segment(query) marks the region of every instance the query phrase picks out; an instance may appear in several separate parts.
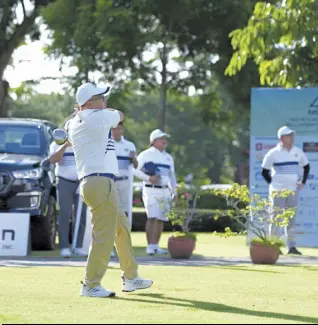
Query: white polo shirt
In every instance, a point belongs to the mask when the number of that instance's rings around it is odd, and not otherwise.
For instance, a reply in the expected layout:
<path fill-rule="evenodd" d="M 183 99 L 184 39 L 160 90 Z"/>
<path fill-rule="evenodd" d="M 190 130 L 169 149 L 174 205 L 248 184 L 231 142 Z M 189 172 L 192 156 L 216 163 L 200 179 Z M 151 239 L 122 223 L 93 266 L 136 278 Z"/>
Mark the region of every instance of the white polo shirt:
<path fill-rule="evenodd" d="M 118 112 L 105 109 L 99 109 L 93 110 L 87 109 L 77 113 L 75 117 L 71 120 L 69 128 L 69 135 L 75 155 L 76 165 L 79 179 L 80 179 L 93 173 L 108 173 L 118 175 L 118 165 L 113 140 L 111 137 L 111 128 L 117 127 L 120 120 L 120 116 Z"/>
<path fill-rule="evenodd" d="M 129 155 L 131 151 L 132 151 L 136 152 L 136 148 L 134 144 L 123 137 L 122 137 L 120 141 L 118 141 L 114 140 L 115 150 L 118 162 L 119 176 L 126 177 L 124 176 L 128 177 L 129 171 L 130 159 Z"/>
<path fill-rule="evenodd" d="M 63 157 L 57 164 L 56 162 L 56 167 L 55 171 L 57 176 L 60 177 L 64 178 L 71 181 L 77 181 L 78 179 L 75 158 L 73 150 L 73 148 L 68 146 L 63 155 Z M 58 150 L 61 146 L 57 144 L 53 141 L 50 146 L 50 153 L 51 155 L 57 152 Z"/>
<path fill-rule="evenodd" d="M 170 190 L 174 193 L 176 188 L 176 182 L 174 162 L 173 157 L 165 151 L 161 152 L 153 146 L 148 149 L 140 153 L 137 158 L 138 162 L 138 166 L 134 173 L 135 173 L 135 177 L 136 176 L 144 181 L 144 185 L 146 184 L 150 184 L 152 185 L 149 181 L 150 176 L 144 173 L 142 169 L 147 162 L 153 162 L 158 169 L 159 170 L 161 185 L 165 185 L 169 186 Z"/>
<path fill-rule="evenodd" d="M 272 181 L 270 185 L 270 191 L 281 190 L 285 189 L 293 191 L 297 190 L 297 184 L 301 179 L 303 172 L 302 167 L 306 166 L 309 163 L 307 158 L 303 151 L 299 148 L 294 146 L 289 151 L 283 147 L 279 143 L 275 148 L 271 149 L 265 156 L 262 164 L 262 168 L 269 170 L 271 170 Z"/>

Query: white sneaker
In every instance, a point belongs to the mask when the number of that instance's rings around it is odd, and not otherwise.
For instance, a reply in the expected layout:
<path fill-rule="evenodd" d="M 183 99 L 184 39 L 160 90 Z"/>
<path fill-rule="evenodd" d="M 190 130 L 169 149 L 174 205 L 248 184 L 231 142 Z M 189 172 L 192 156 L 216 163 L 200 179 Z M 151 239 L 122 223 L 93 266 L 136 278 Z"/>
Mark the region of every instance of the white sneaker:
<path fill-rule="evenodd" d="M 61 257 L 66 258 L 70 258 L 72 254 L 71 255 L 71 250 L 68 248 L 63 248 L 65 249 L 61 249 L 60 252 Z"/>
<path fill-rule="evenodd" d="M 88 254 L 81 248 L 75 248 L 73 253 L 75 253 L 73 254 L 81 257 L 88 257 Z"/>
<path fill-rule="evenodd" d="M 139 277 L 136 278 L 131 280 L 125 279 L 127 278 L 122 277 L 123 281 L 123 286 L 122 291 L 125 292 L 133 292 L 137 290 L 140 290 L 149 288 L 153 285 L 153 281 L 151 280 L 146 280 Z"/>
<path fill-rule="evenodd" d="M 163 249 L 159 247 L 160 248 L 158 248 L 154 251 L 156 251 L 156 254 L 163 255 L 169 254 L 168 253 L 168 251 Z"/>
<path fill-rule="evenodd" d="M 147 246 L 146 253 L 149 255 L 155 255 L 156 253 L 155 249 L 148 247 Z"/>
<path fill-rule="evenodd" d="M 115 297 L 115 292 L 106 290 L 102 286 L 98 286 L 93 288 L 90 288 L 85 285 L 83 285 L 80 292 L 80 296 L 90 297 L 101 298 Z"/>

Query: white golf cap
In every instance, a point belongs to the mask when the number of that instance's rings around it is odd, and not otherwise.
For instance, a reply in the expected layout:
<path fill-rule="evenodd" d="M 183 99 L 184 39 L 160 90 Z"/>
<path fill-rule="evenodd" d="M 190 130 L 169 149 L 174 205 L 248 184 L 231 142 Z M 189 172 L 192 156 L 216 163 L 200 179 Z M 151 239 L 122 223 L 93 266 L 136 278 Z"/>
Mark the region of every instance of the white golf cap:
<path fill-rule="evenodd" d="M 157 130 L 152 131 L 150 135 L 150 143 L 153 143 L 153 141 L 159 138 L 165 137 L 170 138 L 170 135 L 164 132 L 159 129 L 155 129 Z"/>
<path fill-rule="evenodd" d="M 97 87 L 91 83 L 86 83 L 82 85 L 77 89 L 76 98 L 77 103 L 81 106 L 83 105 L 90 99 L 94 96 L 99 95 L 105 94 L 105 95 L 109 94 L 111 88 L 109 84 L 103 87 Z"/>
<path fill-rule="evenodd" d="M 286 126 L 282 126 L 284 127 L 281 127 L 278 131 L 277 135 L 279 139 L 283 136 L 290 135 L 296 133 L 295 131 Z"/>

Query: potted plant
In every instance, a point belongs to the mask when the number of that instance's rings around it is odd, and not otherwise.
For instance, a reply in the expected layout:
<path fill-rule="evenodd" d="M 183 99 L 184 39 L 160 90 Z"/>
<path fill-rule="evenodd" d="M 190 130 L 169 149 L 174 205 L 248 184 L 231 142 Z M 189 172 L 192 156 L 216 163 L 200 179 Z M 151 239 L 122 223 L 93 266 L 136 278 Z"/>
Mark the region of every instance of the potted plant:
<path fill-rule="evenodd" d="M 242 185 L 234 184 L 231 188 L 223 190 L 212 190 L 215 195 L 224 196 L 230 209 L 227 214 L 236 222 L 240 225 L 244 233 L 248 233 L 248 240 L 250 247 L 250 255 L 251 259 L 254 264 L 275 264 L 279 258 L 281 250 L 280 249 L 284 246 L 284 242 L 278 238 L 270 235 L 269 230 L 271 224 L 282 228 L 288 225 L 290 218 L 295 217 L 295 209 L 290 208 L 286 209 L 272 208 L 269 198 L 261 199 L 259 195 L 255 195 L 251 196 L 246 185 Z M 287 197 L 294 194 L 292 191 L 284 191 L 272 193 L 274 197 Z M 225 236 L 230 236 L 237 235 L 237 232 L 232 232 L 230 228 L 225 228 Z M 219 218 L 220 214 L 217 214 L 215 218 Z"/>
<path fill-rule="evenodd" d="M 196 245 L 197 238 L 195 234 L 191 232 L 190 227 L 190 223 L 196 216 L 195 212 L 198 195 L 198 191 L 194 185 L 188 185 L 181 183 L 177 190 L 177 195 L 172 203 L 170 211 L 166 214 L 169 219 L 171 223 L 174 227 L 179 228 L 179 231 L 176 231 L 170 235 L 168 242 L 168 251 L 171 257 L 175 259 L 189 259 L 192 255 Z"/>

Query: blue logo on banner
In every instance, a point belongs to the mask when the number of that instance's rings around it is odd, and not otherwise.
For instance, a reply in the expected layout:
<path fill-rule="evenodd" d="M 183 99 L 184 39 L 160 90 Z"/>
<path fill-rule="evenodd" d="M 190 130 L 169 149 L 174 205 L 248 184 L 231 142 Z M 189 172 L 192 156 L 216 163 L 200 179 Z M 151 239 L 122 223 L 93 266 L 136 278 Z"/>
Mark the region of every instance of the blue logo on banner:
<path fill-rule="evenodd" d="M 314 101 L 310 104 L 308 111 L 308 115 L 311 116 L 315 116 L 317 115 L 318 117 L 318 97 L 316 97 Z"/>

